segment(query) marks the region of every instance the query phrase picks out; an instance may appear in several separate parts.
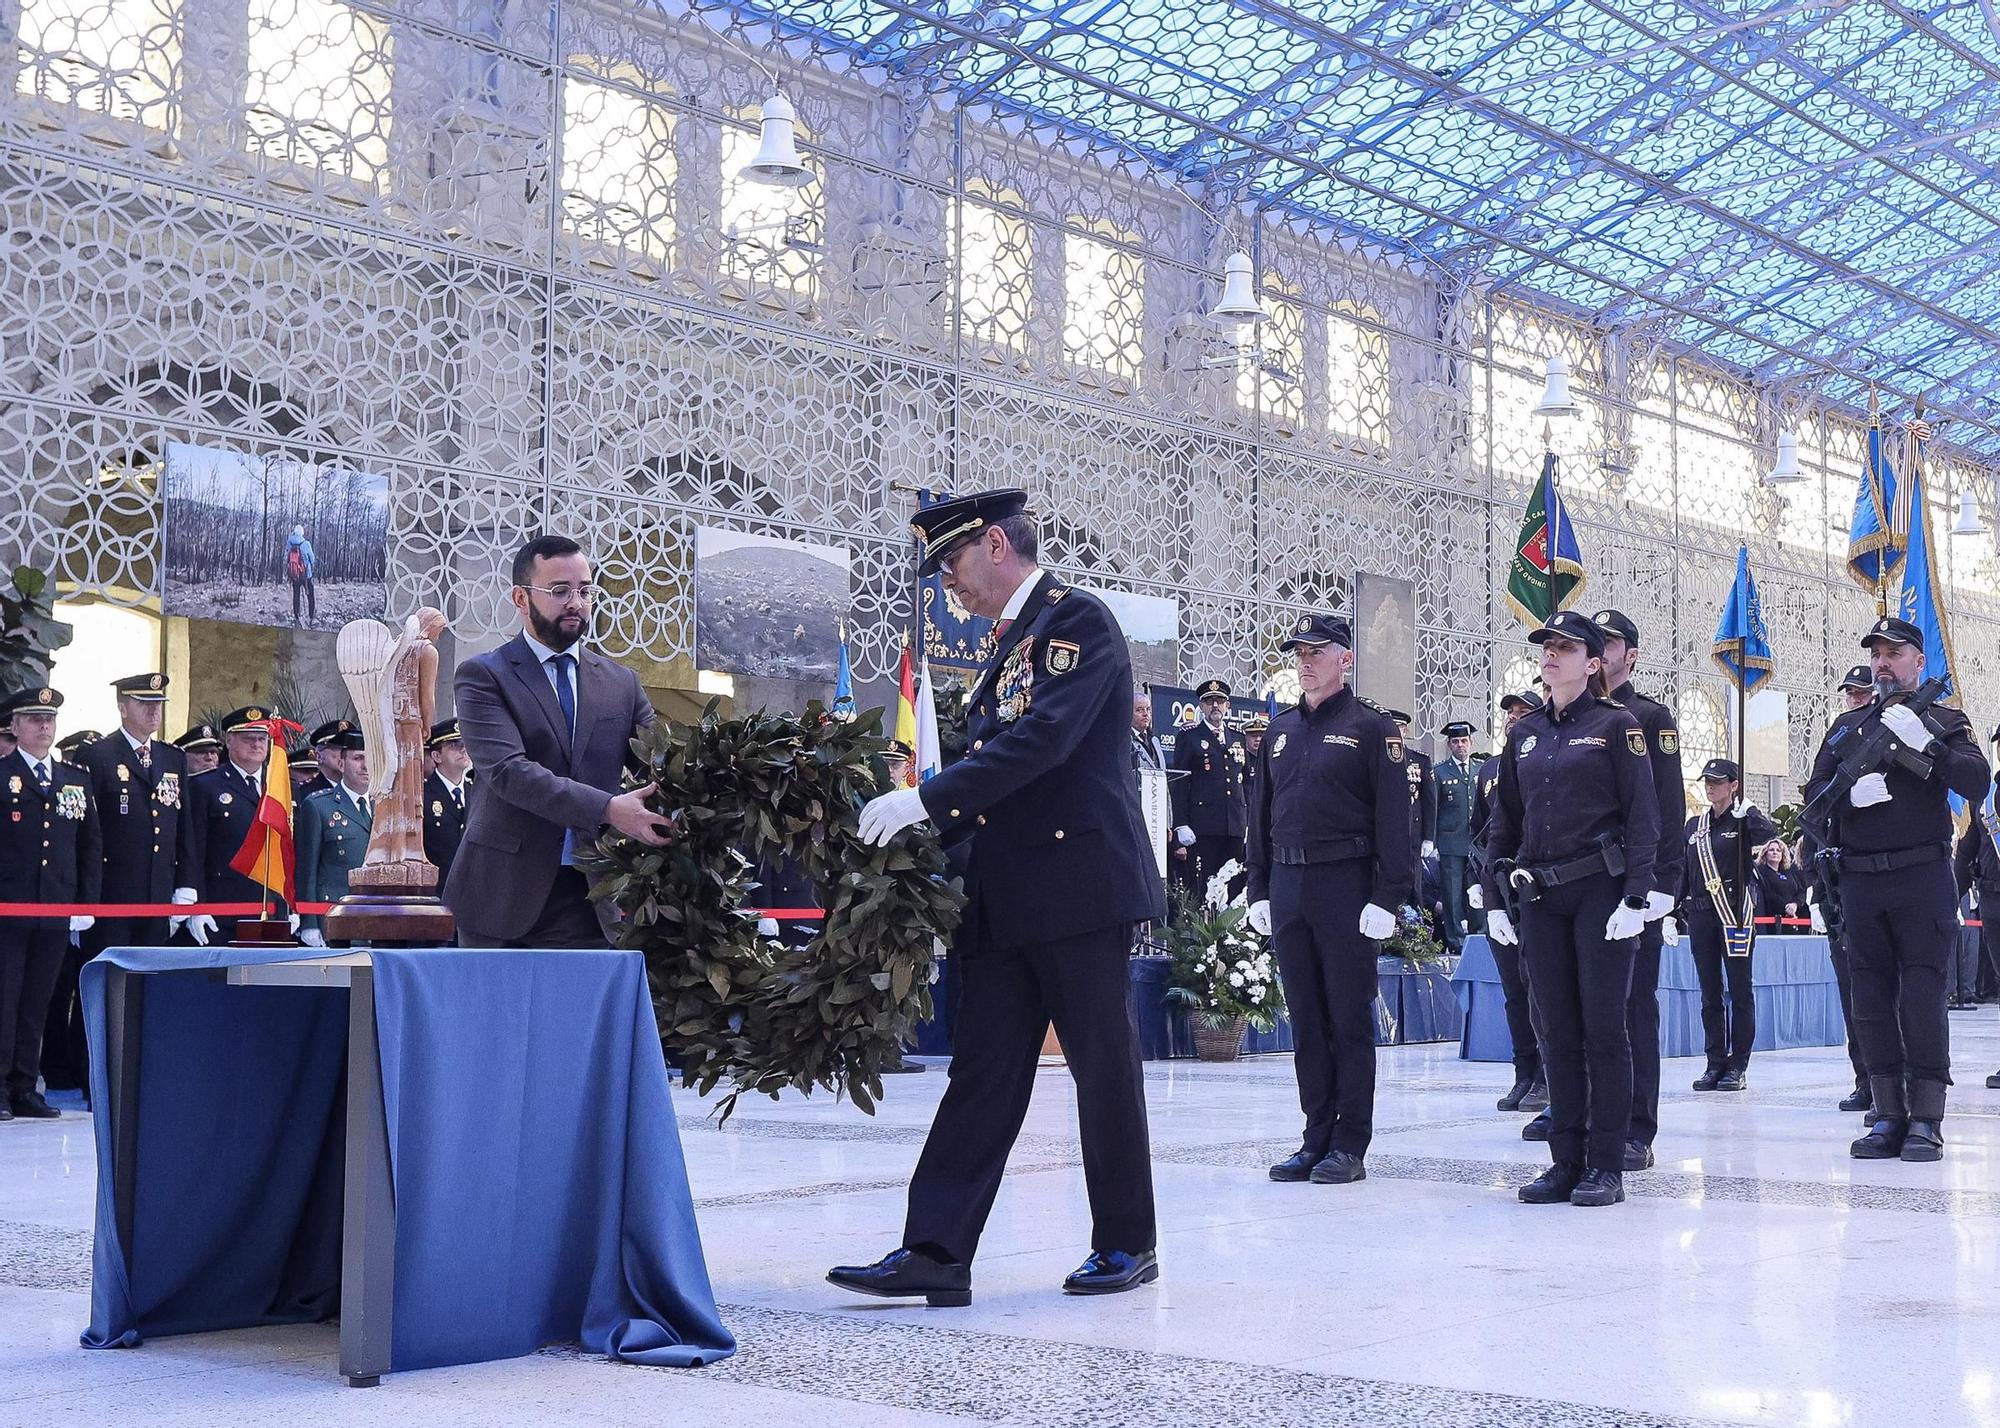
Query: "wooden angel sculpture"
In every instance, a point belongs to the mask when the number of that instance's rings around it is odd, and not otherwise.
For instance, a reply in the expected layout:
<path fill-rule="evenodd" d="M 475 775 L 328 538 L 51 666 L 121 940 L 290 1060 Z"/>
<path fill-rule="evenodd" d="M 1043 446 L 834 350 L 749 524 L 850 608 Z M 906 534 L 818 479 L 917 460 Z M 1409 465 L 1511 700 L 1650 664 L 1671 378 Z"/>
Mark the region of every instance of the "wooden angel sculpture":
<path fill-rule="evenodd" d="M 363 865 L 350 876 L 350 888 L 436 889 L 438 872 L 425 856 L 423 845 L 424 746 L 434 718 L 438 657 L 435 641 L 446 627 L 442 611 L 426 606 L 407 618 L 400 634 L 372 618 L 348 622 L 339 632 L 336 649 L 338 664 L 358 714 L 369 763 L 373 826 Z"/>

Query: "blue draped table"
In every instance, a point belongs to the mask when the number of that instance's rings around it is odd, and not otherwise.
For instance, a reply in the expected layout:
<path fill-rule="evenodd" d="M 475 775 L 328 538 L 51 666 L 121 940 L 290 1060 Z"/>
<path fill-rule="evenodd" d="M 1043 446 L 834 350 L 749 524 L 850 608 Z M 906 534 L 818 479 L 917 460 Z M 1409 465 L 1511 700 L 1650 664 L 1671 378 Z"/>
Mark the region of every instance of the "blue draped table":
<path fill-rule="evenodd" d="M 1771 935 L 1758 938 L 1753 955 L 1752 980 L 1757 1017 L 1755 1051 L 1844 1045 L 1846 1032 L 1827 944 L 1824 936 Z M 1512 1042 L 1505 1022 L 1503 993 L 1488 941 L 1483 935 L 1467 936 L 1453 983 L 1464 1017 L 1460 1054 L 1463 1059 L 1503 1062 L 1512 1060 Z M 1701 1056 L 1703 1051 L 1699 984 L 1687 937 L 1663 948 L 1659 994 L 1662 1057 Z"/>
<path fill-rule="evenodd" d="M 146 1336 L 342 1318 L 342 1374 L 363 1385 L 381 1373 L 518 1356 L 562 1340 L 637 1363 L 696 1366 L 734 1352 L 708 1282 L 642 959 L 634 952 L 430 950 L 336 954 L 307 949 L 112 949 L 85 967 L 82 984 L 93 1066 L 98 1183 L 92 1312 L 85 1347 L 136 1347 Z"/>

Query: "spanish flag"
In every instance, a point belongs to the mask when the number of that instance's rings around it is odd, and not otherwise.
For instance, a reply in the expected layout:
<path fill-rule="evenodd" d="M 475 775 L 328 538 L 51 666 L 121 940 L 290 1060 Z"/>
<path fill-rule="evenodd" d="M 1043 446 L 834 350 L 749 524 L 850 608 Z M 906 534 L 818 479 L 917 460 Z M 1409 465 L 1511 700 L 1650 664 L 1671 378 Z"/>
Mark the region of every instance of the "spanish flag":
<path fill-rule="evenodd" d="M 275 715 L 254 726 L 263 728 L 271 735 L 259 807 L 243 846 L 232 859 L 230 867 L 283 899 L 288 906 L 296 902 L 295 858 L 292 817 L 292 793 L 286 734 L 304 734 L 303 726 Z"/>
<path fill-rule="evenodd" d="M 894 736 L 912 754 L 903 781 L 904 787 L 916 787 L 919 772 L 914 754 L 917 747 L 918 731 L 916 678 L 910 641 L 905 635 L 901 655 L 899 674 L 899 691 Z"/>

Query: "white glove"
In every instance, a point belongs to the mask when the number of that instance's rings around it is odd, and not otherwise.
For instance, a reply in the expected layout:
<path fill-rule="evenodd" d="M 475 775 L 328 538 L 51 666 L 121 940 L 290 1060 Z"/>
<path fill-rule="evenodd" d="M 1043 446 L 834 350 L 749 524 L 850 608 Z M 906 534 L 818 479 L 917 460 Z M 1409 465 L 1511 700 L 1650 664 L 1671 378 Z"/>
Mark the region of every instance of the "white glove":
<path fill-rule="evenodd" d="M 1670 915 L 1660 919 L 1663 943 L 1669 946 L 1677 944 L 1680 938 L 1680 931 L 1676 919 Z"/>
<path fill-rule="evenodd" d="M 198 899 L 197 891 L 192 888 L 183 887 L 174 889 L 171 895 L 171 902 L 176 905 L 189 905 L 195 903 Z M 169 918 L 169 936 L 175 934 L 188 919 L 184 916 Z"/>
<path fill-rule="evenodd" d="M 1643 917 L 1647 921 L 1655 921 L 1669 916 L 1675 904 L 1673 897 L 1656 890 L 1648 893 Z"/>
<path fill-rule="evenodd" d="M 859 835 L 864 843 L 883 847 L 898 833 L 929 817 L 918 789 L 898 789 L 873 797 L 862 808 L 859 823 Z"/>
<path fill-rule="evenodd" d="M 1484 911 L 1484 899 L 1483 888 L 1475 881 L 1466 890 L 1466 897 L 1468 905 L 1476 911 Z"/>
<path fill-rule="evenodd" d="M 301 916 L 295 912 L 287 913 L 288 931 L 295 936 L 299 934 L 301 926 Z"/>
<path fill-rule="evenodd" d="M 76 915 L 68 918 L 68 930 L 72 933 L 79 933 L 89 930 L 95 923 L 95 916 L 85 915 Z"/>
<path fill-rule="evenodd" d="M 1371 902 L 1364 906 L 1359 918 L 1358 929 L 1363 938 L 1379 941 L 1386 939 L 1394 933 L 1396 926 L 1396 919 L 1393 913 Z"/>
<path fill-rule="evenodd" d="M 1191 827 L 1183 825 L 1175 829 L 1176 840 L 1182 847 L 1192 847 L 1197 840 L 1196 835 Z"/>
<path fill-rule="evenodd" d="M 1272 930 L 1271 908 L 1268 900 L 1259 900 L 1250 904 L 1247 919 L 1251 928 L 1259 934 L 1268 937 Z"/>
<path fill-rule="evenodd" d="M 1885 775 L 1878 772 L 1861 776 L 1850 790 L 1850 803 L 1857 808 L 1864 808 L 1888 802 L 1893 797 L 1887 787 Z"/>
<path fill-rule="evenodd" d="M 1605 926 L 1605 938 L 1609 941 L 1622 941 L 1635 937 L 1643 927 L 1646 920 L 1644 910 L 1631 908 L 1621 901 L 1614 909 Z"/>
<path fill-rule="evenodd" d="M 1496 909 L 1487 913 L 1487 933 L 1489 940 L 1497 945 L 1514 946 L 1518 944 L 1518 937 L 1508 916 L 1503 910 Z"/>
<path fill-rule="evenodd" d="M 765 917 L 758 919 L 755 930 L 759 938 L 776 939 L 780 933 L 779 923 L 773 918 Z"/>
<path fill-rule="evenodd" d="M 303 945 L 314 948 L 325 948 L 327 944 L 323 932 L 317 929 L 308 928 L 296 934 Z"/>
<path fill-rule="evenodd" d="M 1827 929 L 1820 907 L 1816 904 L 1811 904 L 1809 908 L 1811 930 L 1816 934 L 1826 935 Z"/>
<path fill-rule="evenodd" d="M 1892 704 L 1884 707 L 1880 716 L 1882 724 L 1899 739 L 1915 750 L 1921 751 L 1935 742 L 1935 736 L 1925 724 L 1919 715 L 1903 704 Z"/>
<path fill-rule="evenodd" d="M 198 945 L 207 946 L 209 937 L 217 930 L 217 924 L 214 918 L 205 913 L 187 918 L 186 928 L 190 935 Z"/>
<path fill-rule="evenodd" d="M 1420 846 L 1420 857 L 1427 859 L 1437 857 L 1437 849 L 1435 843 L 1429 840 L 1424 840 Z"/>

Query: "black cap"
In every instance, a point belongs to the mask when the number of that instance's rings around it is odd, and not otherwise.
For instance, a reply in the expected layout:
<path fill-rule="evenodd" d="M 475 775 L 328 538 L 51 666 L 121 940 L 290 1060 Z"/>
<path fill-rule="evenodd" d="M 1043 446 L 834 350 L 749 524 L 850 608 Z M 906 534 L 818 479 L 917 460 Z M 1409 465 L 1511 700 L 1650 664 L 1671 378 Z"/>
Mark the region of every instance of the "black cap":
<path fill-rule="evenodd" d="M 294 771 L 317 770 L 318 764 L 314 750 L 309 745 L 302 745 L 290 751 L 288 759 L 289 768 Z"/>
<path fill-rule="evenodd" d="M 1726 759 L 1716 758 L 1708 761 L 1703 767 L 1700 777 L 1705 781 L 1740 781 L 1740 770 L 1735 763 Z"/>
<path fill-rule="evenodd" d="M 242 731 L 255 732 L 267 732 L 261 727 L 262 721 L 272 717 L 273 711 L 266 706 L 252 705 L 233 710 L 223 717 L 222 729 L 225 734 Z"/>
<path fill-rule="evenodd" d="M 1269 719 L 1264 713 L 1258 713 L 1250 718 L 1245 724 L 1243 730 L 1246 734 L 1251 733 L 1261 734 L 1267 732 L 1269 727 Z"/>
<path fill-rule="evenodd" d="M 1633 648 L 1639 648 L 1639 633 L 1636 625 L 1628 616 L 1614 609 L 1607 609 L 1597 613 L 1592 620 L 1599 627 L 1605 637 L 1617 637 Z"/>
<path fill-rule="evenodd" d="M 1321 645 L 1332 644 L 1352 649 L 1350 628 L 1346 619 L 1330 614 L 1298 615 L 1285 639 L 1280 643 L 1280 649 L 1288 651 L 1302 645 Z"/>
<path fill-rule="evenodd" d="M 1198 700 L 1213 697 L 1229 698 L 1232 694 L 1231 688 L 1227 682 L 1218 678 L 1214 678 L 1203 682 L 1196 691 Z"/>
<path fill-rule="evenodd" d="M 430 729 L 426 743 L 428 749 L 435 750 L 445 743 L 463 740 L 458 719 L 450 718 L 433 724 Z"/>
<path fill-rule="evenodd" d="M 992 525 L 1027 510 L 1027 491 L 1017 488 L 999 488 L 950 499 L 922 508 L 912 517 L 911 530 L 921 544 L 923 552 L 918 574 L 921 578 L 938 572 L 944 559 Z"/>
<path fill-rule="evenodd" d="M 1542 708 L 1544 702 L 1539 694 L 1532 690 L 1503 695 L 1500 701 L 1500 707 L 1504 712 L 1518 707 L 1527 713 Z"/>
<path fill-rule="evenodd" d="M 357 752 L 364 751 L 366 747 L 366 739 L 361 730 L 351 727 L 336 734 L 326 742 L 326 746 L 341 752 Z"/>
<path fill-rule="evenodd" d="M 57 742 L 55 746 L 58 751 L 66 756 L 73 754 L 83 748 L 98 741 L 102 736 L 98 731 L 85 729 L 73 732 Z"/>
<path fill-rule="evenodd" d="M 1413 722 L 1412 716 L 1407 712 L 1395 709 L 1389 709 L 1385 711 L 1391 719 L 1401 725 L 1407 726 Z"/>
<path fill-rule="evenodd" d="M 1469 721 L 1461 720 L 1455 720 L 1444 725 L 1440 733 L 1446 738 L 1464 737 L 1469 738 L 1474 736 L 1474 727 Z"/>
<path fill-rule="evenodd" d="M 35 686 L 13 692 L 0 701 L 0 716 L 9 718 L 16 714 L 54 714 L 64 701 L 60 692 L 46 686 Z"/>
<path fill-rule="evenodd" d="M 884 749 L 884 758 L 898 758 L 907 760 L 913 758 L 913 751 L 909 745 L 900 740 L 891 738 Z"/>
<path fill-rule="evenodd" d="M 1862 647 L 1871 648 L 1876 640 L 1886 640 L 1893 643 L 1923 648 L 1924 640 L 1921 631 L 1912 623 L 1893 616 L 1885 616 L 1878 619 L 1861 639 Z"/>
<path fill-rule="evenodd" d="M 1851 688 L 1873 692 L 1874 681 L 1871 669 L 1865 665 L 1858 665 L 1851 668 L 1838 684 L 1837 688 L 1842 689 Z"/>
<path fill-rule="evenodd" d="M 169 676 L 159 672 L 148 672 L 112 681 L 112 686 L 118 695 L 148 702 L 165 702 Z"/>
<path fill-rule="evenodd" d="M 325 722 L 313 730 L 308 739 L 309 746 L 315 748 L 332 743 L 337 736 L 353 731 L 355 727 L 353 722 L 343 718 Z"/>
<path fill-rule="evenodd" d="M 1528 634 L 1529 643 L 1544 644 L 1552 637 L 1559 636 L 1582 643 L 1593 657 L 1602 657 L 1604 632 L 1589 618 L 1573 610 L 1561 610 L 1552 614 L 1543 626 Z"/>
<path fill-rule="evenodd" d="M 217 731 L 213 725 L 202 723 L 195 725 L 173 741 L 176 746 L 186 751 L 204 748 L 220 748 L 221 741 Z"/>

